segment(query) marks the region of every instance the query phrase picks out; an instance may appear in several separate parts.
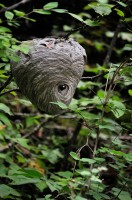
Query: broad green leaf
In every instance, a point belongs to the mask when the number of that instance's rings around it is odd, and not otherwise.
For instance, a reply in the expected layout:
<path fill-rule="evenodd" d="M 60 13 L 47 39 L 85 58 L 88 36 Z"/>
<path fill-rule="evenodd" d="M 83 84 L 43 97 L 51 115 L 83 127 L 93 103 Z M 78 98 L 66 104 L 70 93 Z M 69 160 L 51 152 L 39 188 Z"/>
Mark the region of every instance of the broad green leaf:
<path fill-rule="evenodd" d="M 2 113 L 0 113 L 0 121 L 1 121 L 8 127 L 12 127 L 12 125 L 10 121 L 6 115 Z"/>
<path fill-rule="evenodd" d="M 124 115 L 126 109 L 124 104 L 121 102 L 113 100 L 110 100 L 108 104 L 111 109 L 112 113 L 114 114 L 116 118 L 118 118 Z"/>
<path fill-rule="evenodd" d="M 5 113 L 10 114 L 8 115 L 12 115 L 12 114 L 9 107 L 2 103 L 0 103 L 0 110 L 1 110 Z"/>
<path fill-rule="evenodd" d="M 46 10 L 40 9 L 35 9 L 32 11 L 39 14 L 50 15 L 51 13 L 51 12 Z"/>
<path fill-rule="evenodd" d="M 11 185 L 19 185 L 28 184 L 31 183 L 29 184 L 37 183 L 41 180 L 37 178 L 32 178 L 26 177 L 22 175 L 12 175 L 8 177 L 12 180 Z"/>
<path fill-rule="evenodd" d="M 32 147 L 27 144 L 28 143 L 28 139 L 22 138 L 12 138 L 12 141 L 15 142 L 28 149 L 32 149 L 30 148 Z"/>
<path fill-rule="evenodd" d="M 10 20 L 12 20 L 14 16 L 14 13 L 13 13 L 9 11 L 5 11 L 5 17 Z"/>
<path fill-rule="evenodd" d="M 91 176 L 91 172 L 89 171 L 87 170 L 89 169 L 83 169 L 81 170 L 76 170 L 76 172 L 83 176 Z"/>
<path fill-rule="evenodd" d="M 52 11 L 59 13 L 66 13 L 69 12 L 65 9 L 52 9 Z"/>
<path fill-rule="evenodd" d="M 80 160 L 80 158 L 77 153 L 73 152 L 70 152 L 70 156 L 74 159 L 76 160 Z"/>
<path fill-rule="evenodd" d="M 8 28 L 3 26 L 0 26 L 0 33 L 10 32 L 12 31 Z"/>
<path fill-rule="evenodd" d="M 61 102 L 49 102 L 52 104 L 58 105 L 59 107 L 63 109 L 67 109 L 69 107 L 67 105 Z"/>
<path fill-rule="evenodd" d="M 6 199 L 4 197 L 8 196 L 9 195 L 17 196 L 21 196 L 20 193 L 19 193 L 14 189 L 4 184 L 0 184 L 0 197 Z"/>
<path fill-rule="evenodd" d="M 47 4 L 42 8 L 45 10 L 49 10 L 55 8 L 59 7 L 58 6 L 58 2 L 51 2 Z"/>
<path fill-rule="evenodd" d="M 39 172 L 34 169 L 26 168 L 27 169 L 18 170 L 27 174 L 24 176 L 31 178 L 40 178 L 44 176 Z"/>
<path fill-rule="evenodd" d="M 124 157 L 127 161 L 132 162 L 132 153 L 131 152 L 127 154 L 124 154 Z"/>
<path fill-rule="evenodd" d="M 83 19 L 78 15 L 73 13 L 69 13 L 68 11 L 68 14 L 72 16 L 74 18 L 82 22 L 83 22 Z"/>
<path fill-rule="evenodd" d="M 62 172 L 61 172 L 56 173 L 60 176 L 64 177 L 65 178 L 69 178 L 67 179 L 71 178 L 72 174 L 70 171 L 64 171 Z"/>
<path fill-rule="evenodd" d="M 79 114 L 83 119 L 88 120 L 92 120 L 99 119 L 99 116 L 85 111 L 79 111 Z"/>
<path fill-rule="evenodd" d="M 99 26 L 100 25 L 99 21 L 96 21 L 88 19 L 84 21 L 85 24 L 91 26 L 91 27 L 95 26 Z"/>
<path fill-rule="evenodd" d="M 46 181 L 41 181 L 35 184 L 38 189 L 42 192 L 43 192 L 43 190 L 47 188 L 47 186 L 45 182 Z M 43 200 L 43 199 L 42 198 L 42 200 Z"/>
<path fill-rule="evenodd" d="M 96 162 L 95 160 L 87 158 L 81 158 L 80 161 L 86 163 L 92 164 Z"/>
<path fill-rule="evenodd" d="M 92 7 L 96 13 L 97 13 L 103 16 L 105 15 L 109 15 L 112 11 L 111 12 L 111 7 L 107 4 L 97 4 L 97 6 L 95 6 L 92 4 L 89 6 Z"/>
<path fill-rule="evenodd" d="M 52 192 L 56 191 L 58 189 L 56 188 L 55 186 L 54 188 L 55 184 L 52 184 L 48 181 L 46 181 L 46 183 L 49 188 Z"/>

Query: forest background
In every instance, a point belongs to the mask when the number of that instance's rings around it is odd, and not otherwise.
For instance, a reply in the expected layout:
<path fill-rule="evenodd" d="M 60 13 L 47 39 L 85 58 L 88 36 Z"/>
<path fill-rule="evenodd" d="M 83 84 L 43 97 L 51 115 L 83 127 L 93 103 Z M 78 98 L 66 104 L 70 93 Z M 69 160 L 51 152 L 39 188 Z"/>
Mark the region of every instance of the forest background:
<path fill-rule="evenodd" d="M 32 200 L 103 200 L 107 199 L 120 200 L 131 200 L 132 183 L 131 179 L 132 171 L 131 165 L 132 157 L 132 135 L 131 131 L 132 127 L 132 60 L 131 56 L 132 44 L 132 28 L 131 24 L 132 20 L 131 0 L 126 1 L 104 0 L 97 0 L 93 1 L 87 0 L 60 0 L 53 2 L 46 0 L 27 0 L 17 1 L 1 0 L 0 5 L 0 115 L 0 199 Z M 40 112 L 22 95 L 17 87 L 10 70 L 10 60 L 16 60 L 17 58 L 14 52 L 18 50 L 26 54 L 28 50 L 27 46 L 23 45 L 22 41 L 37 38 L 43 38 L 50 35 L 55 36 L 75 38 L 86 50 L 88 59 L 83 76 L 77 88 L 73 101 L 68 107 L 60 102 L 58 104 L 65 112 L 61 115 L 50 116 Z"/>

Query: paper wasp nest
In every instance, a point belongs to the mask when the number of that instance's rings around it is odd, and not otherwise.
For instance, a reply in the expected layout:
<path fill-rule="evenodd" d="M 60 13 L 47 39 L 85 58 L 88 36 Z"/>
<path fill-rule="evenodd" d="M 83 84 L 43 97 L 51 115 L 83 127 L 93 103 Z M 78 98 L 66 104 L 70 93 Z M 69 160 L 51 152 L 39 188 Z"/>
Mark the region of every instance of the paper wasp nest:
<path fill-rule="evenodd" d="M 56 101 L 62 102 L 67 105 L 71 102 L 73 96 L 78 83 L 82 76 L 86 59 L 86 54 L 84 48 L 78 43 L 72 39 L 67 39 L 69 40 L 64 39 L 48 37 L 43 39 L 35 39 L 29 42 L 29 52 L 30 53 L 26 54 L 19 52 L 16 53 L 20 56 L 20 60 L 18 63 L 12 62 L 11 65 L 12 72 L 16 82 L 22 93 L 24 95 L 36 106 L 42 111 L 51 114 L 56 114 L 61 113 L 62 109 L 57 105 L 50 103 L 51 102 L 58 102 Z"/>

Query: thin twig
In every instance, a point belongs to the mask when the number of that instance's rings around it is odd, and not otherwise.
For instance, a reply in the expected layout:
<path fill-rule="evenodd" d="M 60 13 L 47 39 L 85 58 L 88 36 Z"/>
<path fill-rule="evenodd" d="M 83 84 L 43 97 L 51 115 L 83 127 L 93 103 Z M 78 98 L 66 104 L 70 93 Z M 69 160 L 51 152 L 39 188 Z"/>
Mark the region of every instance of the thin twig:
<path fill-rule="evenodd" d="M 101 74 L 90 77 L 83 77 L 80 79 L 86 79 L 93 80 L 97 78 L 102 77 L 108 74 L 109 72 L 105 73 L 101 73 Z"/>
<path fill-rule="evenodd" d="M 118 36 L 120 30 L 122 26 L 122 22 L 120 20 L 119 23 L 118 23 L 115 31 L 112 39 L 107 53 L 103 63 L 103 66 L 107 66 L 110 60 L 113 50 L 114 47 L 116 43 Z"/>
<path fill-rule="evenodd" d="M 12 72 L 9 77 L 6 81 L 0 88 L 0 92 L 5 88 L 6 88 L 7 85 L 9 85 L 13 77 Z"/>
<path fill-rule="evenodd" d="M 119 199 L 118 198 L 119 196 L 122 191 L 125 187 L 128 181 L 126 181 L 122 186 L 121 190 L 119 192 L 115 198 L 113 200 Z"/>
<path fill-rule="evenodd" d="M 7 11 L 12 10 L 16 8 L 22 4 L 24 4 L 30 1 L 31 0 L 23 0 L 19 2 L 8 7 L 5 7 L 0 10 L 0 13 Z"/>
<path fill-rule="evenodd" d="M 16 89 L 12 89 L 4 92 L 0 94 L 0 96 L 6 95 L 7 94 L 11 92 L 21 92 L 19 88 L 14 88 Z"/>
<path fill-rule="evenodd" d="M 27 138 L 32 135 L 36 133 L 43 125 L 49 121 L 49 117 L 48 119 L 45 119 L 38 125 L 30 132 L 24 135 L 23 138 Z"/>

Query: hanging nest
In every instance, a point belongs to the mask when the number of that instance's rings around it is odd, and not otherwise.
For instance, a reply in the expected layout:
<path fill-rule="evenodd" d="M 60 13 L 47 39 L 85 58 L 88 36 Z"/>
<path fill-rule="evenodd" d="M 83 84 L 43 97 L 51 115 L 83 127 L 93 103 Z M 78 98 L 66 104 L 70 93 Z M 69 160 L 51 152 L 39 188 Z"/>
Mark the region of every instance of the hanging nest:
<path fill-rule="evenodd" d="M 20 57 L 19 62 L 11 62 L 12 73 L 14 77 L 16 82 L 22 93 L 24 95 L 36 106 L 42 111 L 51 114 L 57 114 L 62 112 L 62 110 L 59 106 L 50 102 L 62 102 L 67 105 L 71 102 L 76 89 L 77 85 L 80 80 L 84 70 L 84 66 L 86 59 L 86 53 L 83 47 L 78 43 L 72 39 L 68 39 L 52 38 L 48 37 L 43 39 L 35 39 L 29 42 L 29 51 L 27 55 L 21 52 L 16 52 Z"/>

